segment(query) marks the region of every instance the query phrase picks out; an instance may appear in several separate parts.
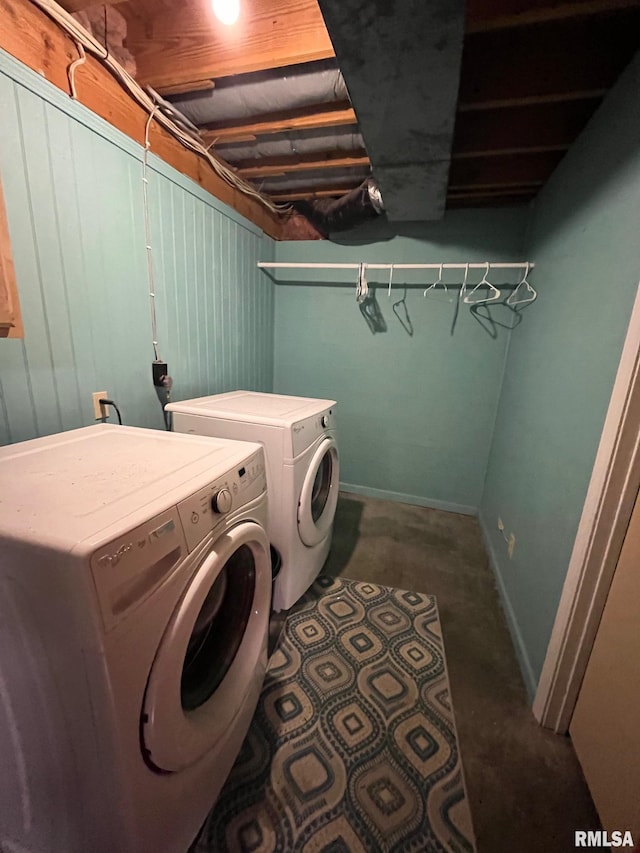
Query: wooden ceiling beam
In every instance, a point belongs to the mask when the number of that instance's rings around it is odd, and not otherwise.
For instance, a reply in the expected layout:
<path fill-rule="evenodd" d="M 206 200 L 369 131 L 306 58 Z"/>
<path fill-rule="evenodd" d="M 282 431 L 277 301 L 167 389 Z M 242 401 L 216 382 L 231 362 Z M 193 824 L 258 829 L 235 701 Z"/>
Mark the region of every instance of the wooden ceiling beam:
<path fill-rule="evenodd" d="M 467 35 L 465 42 L 460 83 L 458 111 L 463 111 L 586 98 L 600 97 L 614 82 L 635 53 L 640 27 L 640 7 L 624 14 L 594 18 L 583 18 L 572 21 Z"/>
<path fill-rule="evenodd" d="M 462 113 L 513 108 L 543 106 L 555 104 L 561 104 L 569 102 L 601 100 L 607 94 L 608 86 L 594 89 L 582 90 L 568 90 L 561 92 L 552 92 L 543 94 L 523 95 L 512 97 L 502 97 L 476 101 L 458 102 L 458 114 Z"/>
<path fill-rule="evenodd" d="M 537 191 L 517 193 L 512 192 L 504 194 L 486 195 L 468 197 L 447 197 L 447 209 L 453 209 L 489 207 L 504 207 L 510 205 L 521 205 L 530 201 L 536 197 Z"/>
<path fill-rule="evenodd" d="M 461 160 L 497 157 L 504 157 L 520 155 L 526 156 L 556 152 L 565 152 L 569 149 L 570 144 L 565 144 L 534 146 L 527 146 L 497 149 L 482 149 L 460 152 L 454 152 L 452 155 L 452 160 Z"/>
<path fill-rule="evenodd" d="M 139 80 L 156 88 L 198 79 L 217 78 L 286 66 L 334 57 L 334 51 L 316 0 L 255 0 L 243 3 L 240 20 L 230 28 L 217 20 L 209 3 L 202 0 L 188 0 L 168 6 L 153 0 L 130 0 L 119 7 L 128 20 L 127 47 L 135 55 Z"/>
<path fill-rule="evenodd" d="M 240 176 L 247 179 L 274 177 L 302 171 L 371 166 L 368 156 L 364 148 L 352 151 L 329 151 L 310 154 L 291 155 L 259 158 L 254 160 L 246 160 L 233 164 Z"/>
<path fill-rule="evenodd" d="M 207 91 L 214 89 L 215 85 L 213 81 L 209 79 L 202 80 L 190 81 L 185 83 L 163 86 L 159 87 L 156 91 L 163 96 L 183 94 L 194 92 Z"/>
<path fill-rule="evenodd" d="M 544 2 L 533 4 L 528 0 L 492 0 L 491 4 L 483 0 L 468 0 L 465 32 L 469 34 L 485 32 L 516 27 L 529 26 L 542 23 L 565 21 L 588 16 L 613 13 L 640 6 L 640 0 L 580 0 L 580 2 Z"/>
<path fill-rule="evenodd" d="M 339 197 L 351 191 L 359 186 L 360 182 L 347 185 L 319 188 L 315 189 L 311 188 L 306 189 L 286 190 L 268 193 L 269 197 L 275 202 L 281 203 L 304 200 L 335 197 Z"/>
<path fill-rule="evenodd" d="M 540 185 L 529 185 L 525 186 L 517 185 L 510 185 L 506 184 L 499 187 L 495 185 L 491 188 L 474 188 L 466 189 L 462 188 L 447 194 L 447 200 L 456 200 L 493 197 L 494 198 L 505 196 L 528 195 L 535 195 Z"/>
<path fill-rule="evenodd" d="M 206 144 L 251 141 L 260 136 L 293 131 L 352 125 L 357 123 L 355 113 L 348 101 L 337 101 L 332 103 L 317 104 L 289 110 L 267 113 L 238 121 L 204 125 L 201 133 Z"/>
<path fill-rule="evenodd" d="M 506 181 L 504 182 L 498 182 L 482 184 L 456 185 L 450 185 L 448 191 L 448 197 L 459 197 L 462 195 L 469 197 L 473 195 L 486 195 L 490 193 L 498 194 L 503 193 L 519 193 L 526 190 L 532 192 L 544 185 L 544 181 L 511 182 Z"/>

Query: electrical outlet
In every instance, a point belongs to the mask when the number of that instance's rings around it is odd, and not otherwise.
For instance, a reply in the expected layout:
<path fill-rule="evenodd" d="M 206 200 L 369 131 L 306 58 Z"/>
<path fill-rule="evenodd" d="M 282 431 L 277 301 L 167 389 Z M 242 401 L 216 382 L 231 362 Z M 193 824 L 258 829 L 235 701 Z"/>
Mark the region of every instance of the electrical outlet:
<path fill-rule="evenodd" d="M 99 400 L 107 398 L 107 391 L 101 391 L 97 392 L 93 392 L 92 396 L 94 416 L 97 421 L 108 417 L 107 407 L 103 405 L 100 405 Z"/>
<path fill-rule="evenodd" d="M 509 537 L 507 542 L 508 550 L 508 555 L 509 559 L 512 559 L 515 547 L 516 539 L 515 534 L 511 533 Z"/>
<path fill-rule="evenodd" d="M 503 532 L 504 530 L 504 525 L 502 519 L 499 517 L 498 516 L 497 523 L 497 527 L 500 532 Z"/>

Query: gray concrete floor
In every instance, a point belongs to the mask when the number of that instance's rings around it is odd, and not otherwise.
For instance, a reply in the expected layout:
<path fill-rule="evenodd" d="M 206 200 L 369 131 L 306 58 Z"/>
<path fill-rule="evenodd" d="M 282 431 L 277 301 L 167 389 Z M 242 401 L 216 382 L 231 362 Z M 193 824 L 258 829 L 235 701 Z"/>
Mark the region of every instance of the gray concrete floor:
<path fill-rule="evenodd" d="M 566 853 L 574 848 L 574 830 L 601 828 L 570 740 L 538 727 L 532 715 L 477 520 L 467 516 L 342 493 L 338 504 L 332 549 L 322 573 L 432 594 L 437 596 L 461 753 L 479 853 Z"/>

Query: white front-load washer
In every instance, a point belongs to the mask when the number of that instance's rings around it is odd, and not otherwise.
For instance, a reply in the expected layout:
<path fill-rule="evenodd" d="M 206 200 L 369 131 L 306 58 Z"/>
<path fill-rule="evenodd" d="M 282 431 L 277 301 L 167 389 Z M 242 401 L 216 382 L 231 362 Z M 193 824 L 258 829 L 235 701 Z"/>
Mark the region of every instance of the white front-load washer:
<path fill-rule="evenodd" d="M 24 853 L 183 853 L 195 837 L 234 763 L 254 712 L 265 672 L 271 585 L 264 455 L 260 445 L 124 427 L 99 425 L 0 448 L 0 850 Z"/>
<path fill-rule="evenodd" d="M 265 450 L 269 491 L 268 533 L 271 541 L 281 555 L 282 565 L 274 585 L 273 609 L 278 611 L 290 608 L 308 588 L 321 570 L 329 552 L 339 488 L 339 459 L 336 434 L 335 401 L 244 391 L 233 392 L 172 403 L 165 408 L 172 413 L 174 431 L 178 432 L 239 439 L 261 443 Z"/>

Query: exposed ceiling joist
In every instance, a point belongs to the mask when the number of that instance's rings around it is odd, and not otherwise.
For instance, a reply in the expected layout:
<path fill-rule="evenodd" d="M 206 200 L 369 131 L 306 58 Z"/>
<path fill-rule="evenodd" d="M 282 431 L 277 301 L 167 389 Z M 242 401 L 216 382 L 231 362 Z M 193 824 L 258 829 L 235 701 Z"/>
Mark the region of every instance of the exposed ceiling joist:
<path fill-rule="evenodd" d="M 467 20 L 465 30 L 467 34 L 486 32 L 555 21 L 564 21 L 597 14 L 614 12 L 637 6 L 637 0 L 580 0 L 576 2 L 542 2 L 533 4 L 528 0 L 497 0 L 488 5 L 485 0 L 467 0 Z"/>
<path fill-rule="evenodd" d="M 577 101 L 594 101 L 602 99 L 608 90 L 606 86 L 594 89 L 578 90 L 574 89 L 561 92 L 538 94 L 522 95 L 511 97 L 501 97 L 475 101 L 459 102 L 458 107 L 458 113 L 473 112 L 491 110 L 508 110 L 521 107 L 532 107 L 543 105 L 559 104 Z"/>
<path fill-rule="evenodd" d="M 543 186 L 544 180 L 521 182 L 497 181 L 492 183 L 480 184 L 468 184 L 450 185 L 449 190 L 449 197 L 465 195 L 469 197 L 472 195 L 485 196 L 491 193 L 499 194 L 500 193 L 509 194 L 526 190 L 533 192 Z"/>
<path fill-rule="evenodd" d="M 134 0 L 118 5 L 128 21 L 127 46 L 136 56 L 139 80 L 156 88 L 191 81 L 195 79 L 218 78 L 333 57 L 334 52 L 316 0 L 267 0 L 245 5 L 242 18 L 234 28 L 228 28 L 216 19 L 209 3 L 198 0 L 189 0 L 169 6 L 149 0 L 143 5 L 148 15 L 141 19 L 140 3 Z"/>
<path fill-rule="evenodd" d="M 504 184 L 505 185 L 493 185 L 489 188 L 478 188 L 460 189 L 456 191 L 449 191 L 447 200 L 452 201 L 468 199 L 486 199 L 490 198 L 497 199 L 505 195 L 512 196 L 526 196 L 533 197 L 536 193 L 540 185 L 536 183 L 524 186 Z"/>
<path fill-rule="evenodd" d="M 205 79 L 176 84 L 162 86 L 157 88 L 158 93 L 164 96 L 177 95 L 187 93 L 206 91 L 212 90 L 215 86 L 214 82 L 209 79 Z"/>
<path fill-rule="evenodd" d="M 304 200 L 336 197 L 337 198 L 348 193 L 360 185 L 358 181 L 347 185 L 344 184 L 318 189 L 309 188 L 274 192 L 269 195 L 274 201 L 283 203 Z"/>
<path fill-rule="evenodd" d="M 357 121 L 355 113 L 348 101 L 338 101 L 329 103 L 313 105 L 284 111 L 280 111 L 256 116 L 249 120 L 244 120 L 205 125 L 203 129 L 203 137 L 208 145 L 213 142 L 226 143 L 248 141 L 254 140 L 258 136 L 281 133 L 288 131 L 305 130 L 351 125 L 355 125 Z"/>
<path fill-rule="evenodd" d="M 266 157 L 250 161 L 243 161 L 235 165 L 239 174 L 245 178 L 273 177 L 296 172 L 320 169 L 343 168 L 369 166 L 369 159 L 365 150 L 358 150 L 354 151 L 330 151 L 313 154 Z"/>
<path fill-rule="evenodd" d="M 480 149 L 464 152 L 454 152 L 452 155 L 452 160 L 463 160 L 496 157 L 507 157 L 517 155 L 525 155 L 525 156 L 555 152 L 566 152 L 571 145 L 567 144 L 516 147 L 499 149 L 490 149 L 478 148 Z"/>

